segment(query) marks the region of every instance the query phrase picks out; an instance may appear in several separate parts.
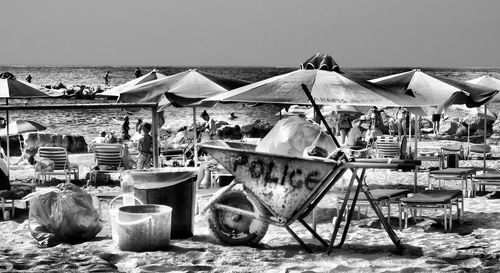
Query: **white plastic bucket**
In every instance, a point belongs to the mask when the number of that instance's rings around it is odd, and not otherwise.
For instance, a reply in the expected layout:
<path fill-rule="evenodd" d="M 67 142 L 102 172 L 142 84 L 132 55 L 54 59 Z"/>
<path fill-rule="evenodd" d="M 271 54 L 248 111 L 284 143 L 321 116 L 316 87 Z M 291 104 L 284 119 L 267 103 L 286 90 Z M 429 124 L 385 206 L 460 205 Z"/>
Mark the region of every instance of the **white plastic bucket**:
<path fill-rule="evenodd" d="M 116 221 L 118 213 L 118 207 L 113 206 L 115 202 L 118 198 L 124 198 L 124 199 L 128 197 L 128 194 L 121 194 L 112 199 L 109 203 L 109 209 L 111 226 L 111 230 L 112 238 L 114 242 L 118 243 L 118 229 Z M 139 204 L 143 204 L 139 199 L 133 196 L 132 196 L 134 200 L 136 200 Z M 124 202 L 126 201 L 125 199 Z"/>
<path fill-rule="evenodd" d="M 123 206 L 118 209 L 118 216 L 116 220 L 118 229 L 118 243 L 120 250 L 127 251 L 147 251 L 162 250 L 169 246 L 171 230 L 171 221 L 172 207 L 161 205 L 151 205 Z"/>

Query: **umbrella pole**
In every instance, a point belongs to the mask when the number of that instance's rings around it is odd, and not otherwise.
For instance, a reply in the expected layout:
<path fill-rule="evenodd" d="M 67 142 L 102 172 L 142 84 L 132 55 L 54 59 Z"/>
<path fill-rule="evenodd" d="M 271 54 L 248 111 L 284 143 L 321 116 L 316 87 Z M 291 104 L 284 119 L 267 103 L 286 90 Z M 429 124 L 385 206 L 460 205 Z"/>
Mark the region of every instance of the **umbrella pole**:
<path fill-rule="evenodd" d="M 158 168 L 159 151 L 158 138 L 159 134 L 158 133 L 158 116 L 157 107 L 153 107 L 152 110 L 152 129 L 153 149 L 153 164 L 154 168 Z"/>
<path fill-rule="evenodd" d="M 483 119 L 484 123 L 484 137 L 483 154 L 483 173 L 486 173 L 486 151 L 487 133 L 487 106 L 485 103 L 484 108 L 484 115 Z"/>
<path fill-rule="evenodd" d="M 408 155 L 411 155 L 412 154 L 411 141 L 411 113 L 408 114 L 410 118 L 409 119 L 409 124 L 407 124 L 408 128 L 408 132 L 409 138 L 408 143 L 409 145 L 408 149 L 409 147 Z"/>
<path fill-rule="evenodd" d="M 193 107 L 193 115 L 194 139 L 194 159 L 195 167 L 199 166 L 198 165 L 198 159 L 197 136 L 197 131 L 196 114 L 196 107 Z"/>
<path fill-rule="evenodd" d="M 10 139 L 9 132 L 9 112 L 10 111 L 6 110 L 6 127 L 7 137 L 6 141 L 7 155 L 7 166 L 9 170 L 7 176 L 9 179 L 10 182 L 10 149 L 9 137 Z M 6 105 L 8 105 L 8 98 L 6 98 Z"/>
<path fill-rule="evenodd" d="M 415 140 L 414 139 L 415 144 L 414 151 L 414 158 L 416 159 L 418 155 L 418 139 L 420 135 L 419 126 L 419 121 L 418 123 L 419 117 L 418 115 L 415 115 L 415 132 L 414 136 Z"/>
<path fill-rule="evenodd" d="M 325 126 L 326 129 L 328 133 L 332 138 L 336 146 L 340 148 L 341 147 L 333 132 L 326 121 L 320 110 L 318 106 L 315 102 L 309 90 L 305 84 L 301 84 L 302 88 L 312 105 L 315 111 Z"/>

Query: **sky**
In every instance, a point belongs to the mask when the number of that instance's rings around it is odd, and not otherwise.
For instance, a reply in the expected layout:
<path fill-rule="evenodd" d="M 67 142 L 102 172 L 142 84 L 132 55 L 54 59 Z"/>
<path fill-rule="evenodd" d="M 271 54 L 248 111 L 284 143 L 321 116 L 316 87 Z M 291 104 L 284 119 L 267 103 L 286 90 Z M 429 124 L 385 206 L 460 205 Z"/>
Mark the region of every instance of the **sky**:
<path fill-rule="evenodd" d="M 2 2 L 0 13 L 1 32 L 0 47 L 0 64 L 7 65 L 132 65 L 189 66 L 294 66 L 318 52 L 330 54 L 342 67 L 381 67 L 400 66 L 423 67 L 500 67 L 500 0 L 320 0 L 146 0 L 17 0 Z"/>

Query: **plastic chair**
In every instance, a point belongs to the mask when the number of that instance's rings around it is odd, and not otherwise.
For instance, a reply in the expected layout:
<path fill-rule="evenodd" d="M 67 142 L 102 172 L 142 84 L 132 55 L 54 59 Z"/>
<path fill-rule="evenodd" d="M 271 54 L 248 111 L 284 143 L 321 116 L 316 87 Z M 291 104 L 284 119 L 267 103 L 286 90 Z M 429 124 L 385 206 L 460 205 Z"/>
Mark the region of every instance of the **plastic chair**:
<path fill-rule="evenodd" d="M 401 145 L 399 142 L 398 138 L 390 136 L 378 136 L 375 142 L 374 143 L 375 153 L 375 157 L 378 158 L 400 158 L 401 154 Z"/>
<path fill-rule="evenodd" d="M 47 181 L 47 179 L 54 175 L 64 175 L 67 182 L 70 182 L 71 175 L 73 175 L 75 180 L 77 180 L 79 176 L 79 170 L 78 166 L 74 166 L 70 164 L 67 152 L 65 148 L 59 147 L 40 147 L 38 150 L 39 157 L 48 159 L 54 163 L 53 168 L 49 169 L 41 169 L 35 170 L 35 182 L 40 181 L 43 183 Z"/>
<path fill-rule="evenodd" d="M 123 161 L 123 146 L 120 144 L 114 144 L 103 143 L 99 144 L 95 144 L 93 148 L 96 166 L 100 169 L 96 170 L 92 170 L 90 174 L 90 183 L 95 183 L 97 178 L 97 174 L 100 173 L 118 172 L 122 167 L 124 168 L 126 167 Z"/>

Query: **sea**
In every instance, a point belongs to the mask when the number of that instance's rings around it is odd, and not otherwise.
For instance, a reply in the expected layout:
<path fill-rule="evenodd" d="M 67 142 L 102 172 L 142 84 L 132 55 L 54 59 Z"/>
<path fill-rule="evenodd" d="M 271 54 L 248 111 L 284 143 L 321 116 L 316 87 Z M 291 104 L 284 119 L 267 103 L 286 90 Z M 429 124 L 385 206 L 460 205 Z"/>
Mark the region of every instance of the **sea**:
<path fill-rule="evenodd" d="M 70 109 L 68 110 L 43 110 L 9 111 L 10 120 L 23 119 L 35 121 L 47 127 L 46 133 L 51 133 L 71 135 L 83 135 L 88 143 L 102 130 L 119 132 L 125 116 L 129 115 L 132 129 L 137 119 L 151 120 L 151 112 L 143 110 L 131 114 L 119 109 L 96 109 L 84 110 Z M 61 83 L 68 87 L 75 85 L 96 86 L 104 87 L 103 75 L 110 70 L 110 85 L 114 86 L 122 84 L 134 78 L 134 72 L 138 66 L 0 66 L 0 73 L 9 72 L 13 74 L 19 79 L 23 80 L 30 74 L 32 78 L 32 83 L 40 85 L 54 85 Z M 237 124 L 242 125 L 249 124 L 259 120 L 273 124 L 278 122 L 280 107 L 273 105 L 250 106 L 242 104 L 219 104 L 211 108 L 197 108 L 197 117 L 205 109 L 215 120 L 223 120 L 233 125 Z M 295 70 L 299 67 L 178 67 L 153 67 L 141 66 L 140 68 L 144 74 L 155 68 L 165 75 L 170 75 L 190 69 L 197 69 L 201 71 L 232 78 L 254 82 Z M 459 80 L 469 80 L 486 74 L 496 78 L 500 78 L 500 68 L 452 68 L 418 67 L 422 71 L 432 74 Z M 359 78 L 367 80 L 416 69 L 416 67 L 346 67 L 340 69 L 344 72 Z M 170 125 L 174 128 L 192 123 L 193 117 L 193 108 L 182 108 L 168 107 L 164 114 L 165 126 Z M 29 104 L 66 103 L 86 103 L 107 102 L 111 103 L 114 101 L 93 101 L 69 99 L 45 100 L 33 99 L 28 102 Z M 9 104 L 24 103 L 24 101 L 9 100 Z M 230 113 L 234 113 L 238 118 L 233 120 L 229 119 Z M 500 111 L 500 105 L 493 105 L 493 110 Z"/>

